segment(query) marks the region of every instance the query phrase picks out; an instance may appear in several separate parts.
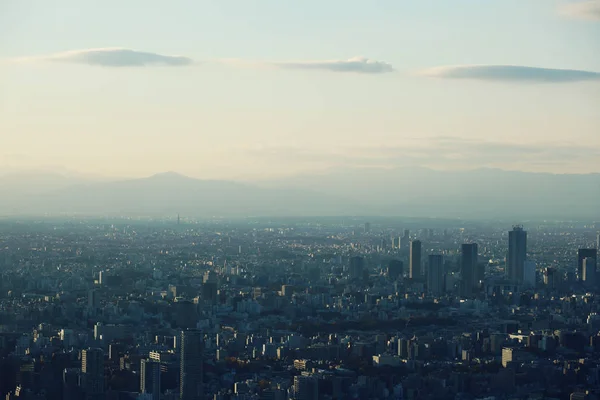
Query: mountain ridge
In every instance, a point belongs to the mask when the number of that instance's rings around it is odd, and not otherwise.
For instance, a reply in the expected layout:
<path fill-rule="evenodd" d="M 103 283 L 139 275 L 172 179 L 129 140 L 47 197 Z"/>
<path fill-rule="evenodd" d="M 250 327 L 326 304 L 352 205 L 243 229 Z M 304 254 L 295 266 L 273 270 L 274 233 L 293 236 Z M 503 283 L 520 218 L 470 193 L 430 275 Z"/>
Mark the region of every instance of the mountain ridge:
<path fill-rule="evenodd" d="M 564 174 L 532 173 L 489 168 L 455 171 L 442 171 L 425 168 L 365 169 L 353 168 L 313 174 L 300 175 L 277 180 L 239 181 L 199 179 L 171 171 L 155 174 L 141 178 L 120 179 L 109 181 L 57 181 L 56 186 L 29 187 L 28 182 L 35 186 L 39 180 L 24 178 L 11 186 L 6 175 L 0 177 L 0 184 L 5 193 L 0 199 L 1 214 L 124 214 L 161 215 L 181 213 L 192 216 L 318 216 L 357 215 L 482 218 L 489 217 L 550 218 L 600 218 L 600 174 Z"/>

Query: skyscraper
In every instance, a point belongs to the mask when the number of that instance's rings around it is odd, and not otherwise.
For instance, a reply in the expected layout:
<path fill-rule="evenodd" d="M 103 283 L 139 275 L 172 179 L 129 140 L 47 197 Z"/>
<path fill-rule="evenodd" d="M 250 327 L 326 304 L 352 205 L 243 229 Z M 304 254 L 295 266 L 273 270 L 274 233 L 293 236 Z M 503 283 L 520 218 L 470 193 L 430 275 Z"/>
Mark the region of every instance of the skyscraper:
<path fill-rule="evenodd" d="M 429 255 L 428 260 L 427 287 L 428 293 L 433 294 L 439 294 L 443 293 L 444 289 L 444 274 L 443 255 Z"/>
<path fill-rule="evenodd" d="M 507 276 L 513 283 L 522 284 L 524 277 L 524 264 L 526 259 L 527 247 L 527 232 L 523 230 L 523 226 L 514 226 L 512 231 L 509 232 L 509 245 L 507 261 Z"/>
<path fill-rule="evenodd" d="M 586 258 L 598 259 L 597 258 L 597 249 L 593 248 L 594 249 L 579 249 L 578 252 L 578 267 L 577 271 L 579 280 L 584 280 L 583 277 L 583 263 Z"/>
<path fill-rule="evenodd" d="M 406 249 L 408 246 L 409 248 L 410 238 L 410 231 L 408 230 L 404 230 L 404 234 L 400 239 L 400 248 L 402 249 Z"/>
<path fill-rule="evenodd" d="M 140 392 L 144 394 L 151 394 L 153 400 L 159 400 L 161 392 L 161 365 L 159 361 L 147 359 L 142 359 L 140 367 Z"/>
<path fill-rule="evenodd" d="M 596 244 L 596 248 L 599 252 L 600 250 L 600 232 L 597 233 Z"/>
<path fill-rule="evenodd" d="M 365 269 L 365 261 L 363 257 L 355 256 L 350 259 L 349 274 L 350 279 L 362 279 Z"/>
<path fill-rule="evenodd" d="M 478 246 L 475 242 L 470 244 L 461 244 L 461 266 L 460 270 L 461 274 L 461 287 L 460 285 L 461 296 L 468 297 L 473 294 L 476 283 L 475 279 L 477 275 L 478 259 Z"/>
<path fill-rule="evenodd" d="M 582 273 L 581 278 L 588 286 L 592 287 L 596 284 L 597 265 L 597 261 L 595 258 L 587 257 L 583 260 L 582 267 Z"/>
<path fill-rule="evenodd" d="M 311 400 L 318 399 L 318 381 L 316 377 L 303 374 L 304 375 L 296 376 L 294 378 L 294 400 Z"/>
<path fill-rule="evenodd" d="M 413 279 L 417 278 L 421 276 L 421 267 L 422 263 L 421 259 L 422 253 L 422 246 L 421 241 L 415 240 L 410 242 L 409 270 L 409 278 Z"/>
<path fill-rule="evenodd" d="M 197 329 L 189 329 L 181 332 L 180 363 L 180 400 L 199 400 L 203 398 L 203 352 L 204 344 L 202 331 Z"/>
<path fill-rule="evenodd" d="M 403 274 L 403 270 L 404 266 L 402 261 L 393 259 L 389 261 L 387 272 L 389 278 L 394 280 L 401 276 Z"/>
<path fill-rule="evenodd" d="M 99 400 L 104 398 L 104 353 L 102 349 L 96 348 L 90 348 L 82 351 L 81 358 L 81 370 L 82 384 L 86 400 Z"/>

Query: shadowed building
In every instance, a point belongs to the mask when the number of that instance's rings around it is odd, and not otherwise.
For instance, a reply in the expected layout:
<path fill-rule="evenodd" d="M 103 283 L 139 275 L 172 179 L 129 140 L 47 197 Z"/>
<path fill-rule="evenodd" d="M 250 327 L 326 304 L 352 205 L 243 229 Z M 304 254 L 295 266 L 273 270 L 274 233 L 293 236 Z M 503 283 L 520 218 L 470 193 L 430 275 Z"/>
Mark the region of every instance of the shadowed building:
<path fill-rule="evenodd" d="M 399 260 L 390 260 L 388 266 L 387 272 L 390 279 L 395 280 L 401 276 L 402 276 L 404 267 L 403 262 Z"/>
<path fill-rule="evenodd" d="M 202 331 L 197 329 L 189 329 L 181 332 L 180 377 L 180 400 L 199 400 L 203 398 L 203 356 L 204 340 Z"/>
<path fill-rule="evenodd" d="M 81 357 L 81 372 L 82 384 L 86 400 L 97 400 L 104 399 L 104 353 L 102 349 L 96 348 L 89 348 L 91 349 L 82 350 Z"/>
<path fill-rule="evenodd" d="M 584 280 L 583 267 L 584 261 L 586 258 L 597 259 L 597 249 L 591 248 L 593 249 L 579 249 L 578 252 L 578 267 L 577 271 L 578 275 L 578 279 L 582 281 Z"/>
<path fill-rule="evenodd" d="M 461 296 L 465 297 L 469 297 L 473 295 L 476 284 L 476 278 L 479 274 L 477 273 L 478 263 L 478 246 L 475 242 L 470 244 L 461 244 L 461 283 L 460 288 Z"/>
<path fill-rule="evenodd" d="M 442 255 L 429 255 L 428 260 L 427 287 L 428 293 L 438 295 L 444 292 L 444 261 Z"/>
<path fill-rule="evenodd" d="M 350 279 L 362 279 L 364 274 L 365 268 L 365 260 L 363 257 L 355 256 L 350 259 L 349 274 Z"/>
<path fill-rule="evenodd" d="M 421 273 L 422 259 L 421 261 L 422 253 L 422 244 L 420 240 L 415 240 L 410 242 L 409 268 L 409 278 L 413 279 L 421 277 Z"/>
<path fill-rule="evenodd" d="M 509 245 L 507 261 L 507 278 L 516 284 L 522 284 L 524 279 L 524 264 L 526 259 L 527 245 L 527 232 L 523 230 L 523 226 L 514 226 L 512 231 L 509 232 Z"/>

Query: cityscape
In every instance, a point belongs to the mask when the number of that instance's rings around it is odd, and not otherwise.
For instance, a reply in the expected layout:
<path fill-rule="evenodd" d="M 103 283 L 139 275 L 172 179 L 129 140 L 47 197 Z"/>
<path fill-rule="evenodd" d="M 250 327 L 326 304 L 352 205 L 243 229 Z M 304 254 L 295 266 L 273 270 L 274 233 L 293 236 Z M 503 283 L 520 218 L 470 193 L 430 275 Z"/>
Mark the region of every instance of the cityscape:
<path fill-rule="evenodd" d="M 0 0 L 0 400 L 600 400 L 600 0 Z"/>
<path fill-rule="evenodd" d="M 265 218 L 194 220 L 178 215 L 168 219 L 86 219 L 82 218 L 4 219 L 0 224 L 1 311 L 0 340 L 0 390 L 7 399 L 333 399 L 586 399 L 596 395 L 600 384 L 600 327 L 597 256 L 600 234 L 595 224 L 543 222 L 516 225 L 494 222 L 385 218 Z"/>

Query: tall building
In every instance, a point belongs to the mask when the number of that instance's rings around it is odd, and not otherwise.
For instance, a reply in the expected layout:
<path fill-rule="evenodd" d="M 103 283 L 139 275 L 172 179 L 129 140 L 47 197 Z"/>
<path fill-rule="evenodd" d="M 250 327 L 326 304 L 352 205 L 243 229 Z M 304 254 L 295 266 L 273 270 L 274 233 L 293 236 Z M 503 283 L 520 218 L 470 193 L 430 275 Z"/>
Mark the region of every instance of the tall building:
<path fill-rule="evenodd" d="M 475 243 L 461 244 L 461 266 L 460 270 L 461 274 L 461 287 L 460 285 L 461 296 L 467 297 L 472 296 L 477 283 L 476 280 L 478 264 L 478 245 Z"/>
<path fill-rule="evenodd" d="M 596 282 L 597 266 L 597 262 L 596 258 L 586 257 L 582 263 L 582 273 L 581 278 L 588 286 L 593 287 Z"/>
<path fill-rule="evenodd" d="M 401 249 L 405 249 L 409 247 L 410 239 L 410 231 L 408 230 L 404 230 L 404 234 L 403 235 L 399 240 L 399 245 Z"/>
<path fill-rule="evenodd" d="M 600 232 L 597 233 L 596 244 L 596 248 L 599 252 L 600 250 Z"/>
<path fill-rule="evenodd" d="M 442 255 L 429 255 L 428 260 L 427 287 L 428 293 L 433 294 L 439 294 L 443 293 L 444 289 L 444 261 Z"/>
<path fill-rule="evenodd" d="M 509 245 L 507 261 L 507 276 L 513 283 L 522 284 L 524 279 L 524 264 L 526 259 L 527 247 L 527 232 L 523 230 L 523 226 L 514 226 L 512 231 L 509 232 Z"/>
<path fill-rule="evenodd" d="M 81 356 L 81 371 L 82 385 L 86 400 L 97 400 L 104 399 L 104 353 L 102 349 L 96 348 L 90 348 L 82 351 Z"/>
<path fill-rule="evenodd" d="M 316 377 L 303 374 L 304 375 L 296 376 L 294 378 L 294 400 L 314 400 L 319 398 L 318 391 L 318 381 Z"/>
<path fill-rule="evenodd" d="M 88 310 L 93 314 L 95 314 L 100 307 L 100 295 L 98 291 L 94 289 L 93 289 L 88 292 Z"/>
<path fill-rule="evenodd" d="M 509 347 L 506 347 L 502 349 L 502 365 L 505 369 L 509 364 L 514 361 L 514 349 Z"/>
<path fill-rule="evenodd" d="M 422 260 L 421 261 L 422 253 L 422 246 L 421 241 L 415 240 L 410 242 L 409 268 L 409 278 L 413 279 L 421 276 Z"/>
<path fill-rule="evenodd" d="M 363 257 L 355 256 L 350 259 L 349 274 L 350 279 L 362 279 L 365 269 L 365 260 Z"/>
<path fill-rule="evenodd" d="M 399 260 L 394 259 L 389 261 L 388 266 L 387 272 L 389 278 L 395 280 L 399 277 L 402 276 L 404 268 L 403 262 Z"/>
<path fill-rule="evenodd" d="M 523 282 L 526 286 L 534 288 L 536 285 L 536 270 L 537 266 L 535 261 L 530 260 L 526 260 L 524 264 L 524 275 Z"/>
<path fill-rule="evenodd" d="M 161 392 L 161 365 L 159 361 L 148 359 L 142 359 L 140 366 L 140 392 L 143 394 L 150 394 L 152 399 L 153 400 L 159 400 Z"/>
<path fill-rule="evenodd" d="M 68 368 L 63 370 L 63 378 L 62 382 L 63 392 L 62 400 L 77 400 L 82 398 L 82 389 L 80 383 L 80 370 L 77 368 Z"/>
<path fill-rule="evenodd" d="M 180 361 L 180 400 L 201 400 L 203 397 L 203 357 L 204 341 L 202 331 L 197 329 L 189 329 L 181 332 Z"/>
<path fill-rule="evenodd" d="M 544 283 L 547 287 L 551 289 L 555 289 L 556 287 L 557 274 L 555 269 L 548 267 L 544 269 L 543 277 Z"/>
<path fill-rule="evenodd" d="M 364 233 L 369 233 L 371 230 L 371 226 L 370 222 L 365 222 L 364 227 Z"/>
<path fill-rule="evenodd" d="M 597 259 L 597 249 L 593 248 L 589 249 L 579 249 L 578 252 L 578 267 L 577 271 L 579 280 L 584 280 L 583 277 L 583 263 L 584 259 L 588 258 Z"/>

